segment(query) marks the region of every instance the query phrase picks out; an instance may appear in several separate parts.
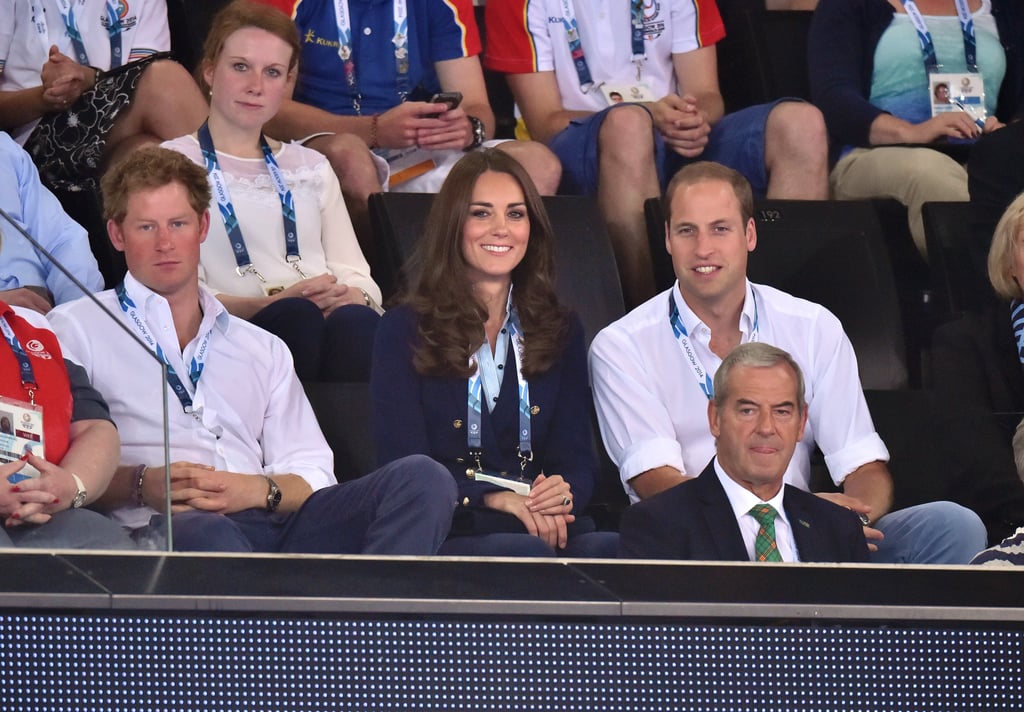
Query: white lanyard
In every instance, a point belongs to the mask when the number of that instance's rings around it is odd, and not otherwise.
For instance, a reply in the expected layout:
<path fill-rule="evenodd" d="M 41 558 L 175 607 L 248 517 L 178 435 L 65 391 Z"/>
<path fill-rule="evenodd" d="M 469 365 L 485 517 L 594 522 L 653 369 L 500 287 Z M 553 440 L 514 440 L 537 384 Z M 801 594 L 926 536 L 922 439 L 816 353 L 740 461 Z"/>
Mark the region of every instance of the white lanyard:
<path fill-rule="evenodd" d="M 339 48 L 338 53 L 343 63 L 346 81 L 353 98 L 353 106 L 357 115 L 361 114 L 361 106 L 362 96 L 358 86 L 354 56 L 354 46 L 348 0 L 334 0 L 335 17 L 339 40 Z M 405 0 L 393 0 L 393 21 L 394 33 L 393 38 L 396 73 L 396 88 L 400 101 L 404 102 L 410 90 L 408 79 L 409 66 L 407 6 Z"/>
<path fill-rule="evenodd" d="M 901 0 L 907 14 L 917 33 L 925 65 L 927 71 L 934 71 L 939 67 L 933 39 L 922 14 L 913 0 Z M 967 70 L 972 73 L 978 73 L 977 60 L 976 37 L 975 29 L 968 5 L 967 0 L 954 0 L 962 33 Z"/>
<path fill-rule="evenodd" d="M 692 370 L 699 386 L 709 400 L 713 399 L 714 393 L 713 379 L 698 357 L 681 318 L 675 299 L 675 288 L 670 292 L 669 321 L 678 344 L 685 358 Z M 754 312 L 753 324 L 749 337 L 750 343 L 758 340 L 759 323 L 756 297 L 751 290 L 751 298 L 753 302 Z"/>
<path fill-rule="evenodd" d="M 512 343 L 516 368 L 519 402 L 519 456 L 525 469 L 525 462 L 532 458 L 532 443 L 531 410 L 529 392 L 529 385 L 523 374 L 522 367 L 524 345 L 518 315 L 514 307 L 509 308 L 507 326 Z M 482 393 L 479 357 L 475 354 L 470 359 L 470 364 L 474 369 L 474 373 L 467 379 L 467 443 L 470 451 L 477 457 L 478 467 L 482 444 L 481 424 L 482 414 Z M 485 341 L 481 348 L 490 348 L 489 344 Z"/>
<path fill-rule="evenodd" d="M 89 60 L 74 12 L 74 6 L 84 7 L 84 3 L 79 0 L 56 0 L 68 35 L 71 41 L 78 63 L 84 66 L 90 66 Z M 113 3 L 109 1 L 105 3 L 107 18 L 107 31 L 110 44 L 110 68 L 117 68 L 123 63 L 122 38 L 123 27 L 120 18 L 119 3 Z M 36 30 L 48 51 L 50 45 L 48 37 L 48 27 L 44 11 L 40 3 L 32 2 L 31 9 Z"/>
<path fill-rule="evenodd" d="M 182 406 L 184 413 L 193 414 L 192 392 L 194 393 L 204 369 L 212 333 L 212 327 L 204 334 L 189 365 L 188 379 L 192 386 L 191 393 L 174 370 L 162 349 L 150 332 L 145 322 L 138 312 L 136 304 L 128 293 L 126 284 L 123 282 L 115 288 L 120 307 L 141 337 L 167 367 L 167 382 L 171 387 Z"/>

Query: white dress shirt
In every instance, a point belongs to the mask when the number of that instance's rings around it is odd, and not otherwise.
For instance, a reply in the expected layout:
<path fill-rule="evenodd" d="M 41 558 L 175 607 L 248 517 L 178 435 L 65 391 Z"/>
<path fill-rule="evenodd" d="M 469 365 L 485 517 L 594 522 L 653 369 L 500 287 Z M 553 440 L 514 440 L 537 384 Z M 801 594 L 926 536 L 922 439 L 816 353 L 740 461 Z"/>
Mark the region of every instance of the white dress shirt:
<path fill-rule="evenodd" d="M 707 398 L 701 390 L 690 363 L 684 357 L 669 322 L 669 292 L 674 290 L 681 318 L 698 359 L 713 377 L 722 360 L 710 350 L 711 333 L 686 304 L 676 284 L 602 330 L 591 345 L 590 364 L 597 413 L 603 441 L 633 502 L 640 499 L 627 481 L 642 473 L 659 466 L 671 466 L 688 475 L 697 476 L 715 453 L 715 443 L 707 421 Z M 855 469 L 875 460 L 888 461 L 889 454 L 873 425 L 861 388 L 854 351 L 837 318 L 821 306 L 770 287 L 748 283 L 740 322 L 741 342 L 749 342 L 756 314 L 758 340 L 789 351 L 804 373 L 809 418 L 802 442 L 798 443 L 784 481 L 809 492 L 810 458 L 816 443 L 822 451 L 833 480 L 838 485 Z"/>
<path fill-rule="evenodd" d="M 210 291 L 199 288 L 203 317 L 196 337 L 180 350 L 168 302 L 127 275 L 124 282 L 144 321 L 193 399 L 193 412 L 188 414 L 162 377 L 160 367 L 152 352 L 130 336 L 137 331 L 120 307 L 113 289 L 95 295 L 120 323 L 115 323 L 86 297 L 53 309 L 48 316 L 68 358 L 85 367 L 95 388 L 105 395 L 122 440 L 121 465 L 163 464 L 163 397 L 167 394 L 171 462 L 186 461 L 210 465 L 219 470 L 256 475 L 298 474 L 315 490 L 334 484 L 333 456 L 293 368 L 291 354 L 279 338 L 227 313 Z M 194 389 L 185 373 L 204 335 L 212 329 L 209 351 L 198 385 Z M 124 506 L 113 513 L 114 518 L 131 529 L 146 526 L 153 511 L 147 507 Z"/>
<path fill-rule="evenodd" d="M 775 541 L 782 560 L 786 562 L 796 562 L 800 561 L 792 530 L 784 509 L 784 487 L 780 487 L 779 492 L 769 500 L 762 500 L 753 493 L 741 486 L 727 475 L 716 457 L 714 461 L 714 468 L 732 508 L 750 560 L 756 561 L 755 542 L 761 525 L 749 511 L 758 504 L 769 504 L 777 511 L 775 522 Z"/>

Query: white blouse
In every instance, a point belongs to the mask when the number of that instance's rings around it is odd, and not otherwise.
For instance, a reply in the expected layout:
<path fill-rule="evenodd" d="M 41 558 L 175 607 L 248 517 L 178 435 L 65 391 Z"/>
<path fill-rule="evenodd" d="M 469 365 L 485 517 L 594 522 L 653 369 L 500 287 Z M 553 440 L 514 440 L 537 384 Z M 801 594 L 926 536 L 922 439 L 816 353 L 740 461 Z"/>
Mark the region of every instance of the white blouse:
<path fill-rule="evenodd" d="M 236 272 L 237 264 L 216 201 L 211 201 L 209 234 L 201 249 L 200 279 L 212 292 L 242 297 L 262 297 L 275 288 L 286 288 L 306 277 L 311 277 L 330 272 L 343 284 L 365 290 L 377 304 L 382 300 L 381 290 L 371 278 L 369 266 L 358 244 L 336 175 L 325 157 L 320 153 L 296 144 L 284 143 L 275 151 L 275 157 L 294 199 L 302 275 L 287 261 L 280 199 L 263 158 L 242 158 L 216 151 L 253 267 L 266 281 L 250 273 L 240 276 Z M 205 168 L 197 137 L 190 135 L 164 142 L 163 146 L 180 152 Z"/>

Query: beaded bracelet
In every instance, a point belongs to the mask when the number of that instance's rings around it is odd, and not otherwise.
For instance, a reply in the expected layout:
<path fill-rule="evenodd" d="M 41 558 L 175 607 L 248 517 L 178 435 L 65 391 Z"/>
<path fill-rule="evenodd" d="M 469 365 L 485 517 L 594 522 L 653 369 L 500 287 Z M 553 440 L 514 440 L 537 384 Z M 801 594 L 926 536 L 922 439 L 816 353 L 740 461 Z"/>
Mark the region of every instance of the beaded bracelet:
<path fill-rule="evenodd" d="M 370 138 L 369 149 L 376 149 L 380 147 L 377 142 L 378 124 L 380 114 L 375 114 L 371 116 Z"/>

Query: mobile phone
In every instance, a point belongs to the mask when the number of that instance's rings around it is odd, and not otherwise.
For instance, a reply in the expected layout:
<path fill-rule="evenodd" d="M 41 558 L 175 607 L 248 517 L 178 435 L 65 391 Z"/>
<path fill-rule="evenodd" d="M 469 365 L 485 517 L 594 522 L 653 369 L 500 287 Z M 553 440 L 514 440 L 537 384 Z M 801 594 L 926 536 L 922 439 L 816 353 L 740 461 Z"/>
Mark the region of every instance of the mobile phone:
<path fill-rule="evenodd" d="M 463 97 L 461 92 L 442 92 L 434 94 L 430 100 L 430 103 L 444 103 L 449 111 L 457 108 L 460 104 Z"/>

